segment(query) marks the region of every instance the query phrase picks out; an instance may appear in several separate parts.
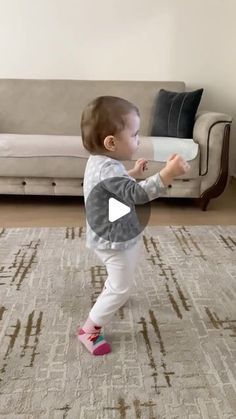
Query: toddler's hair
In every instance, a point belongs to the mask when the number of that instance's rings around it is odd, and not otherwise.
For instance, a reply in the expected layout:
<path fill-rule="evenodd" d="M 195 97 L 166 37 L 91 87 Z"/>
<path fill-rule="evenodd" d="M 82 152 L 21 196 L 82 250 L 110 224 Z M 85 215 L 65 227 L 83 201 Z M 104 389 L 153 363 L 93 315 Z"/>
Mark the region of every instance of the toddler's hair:
<path fill-rule="evenodd" d="M 84 147 L 92 154 L 101 153 L 105 152 L 104 140 L 109 134 L 114 136 L 120 133 L 125 128 L 126 120 L 126 116 L 130 113 L 135 111 L 139 117 L 139 110 L 134 104 L 122 98 L 111 96 L 100 96 L 87 105 L 82 114 L 81 123 L 81 134 Z"/>

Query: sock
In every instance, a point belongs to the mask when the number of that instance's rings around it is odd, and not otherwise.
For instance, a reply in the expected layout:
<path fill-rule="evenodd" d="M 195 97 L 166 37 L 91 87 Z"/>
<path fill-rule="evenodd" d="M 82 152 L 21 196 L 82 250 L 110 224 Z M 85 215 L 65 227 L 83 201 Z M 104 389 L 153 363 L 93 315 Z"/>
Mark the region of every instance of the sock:
<path fill-rule="evenodd" d="M 96 355 L 103 355 L 108 353 L 111 352 L 111 347 L 109 343 L 105 340 L 103 335 L 101 333 L 101 326 L 96 325 L 89 317 L 88 318 L 83 327 L 82 328 L 78 328 L 77 333 L 78 338 L 84 345 L 91 354 Z"/>

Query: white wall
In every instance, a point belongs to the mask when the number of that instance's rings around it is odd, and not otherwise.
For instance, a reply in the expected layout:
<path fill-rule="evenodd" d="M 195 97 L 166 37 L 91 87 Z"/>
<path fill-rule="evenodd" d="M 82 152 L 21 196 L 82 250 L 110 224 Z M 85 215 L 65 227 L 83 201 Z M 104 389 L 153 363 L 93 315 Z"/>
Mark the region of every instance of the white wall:
<path fill-rule="evenodd" d="M 236 120 L 236 0 L 79 0 L 0 0 L 0 78 L 53 78 L 84 79 L 171 80 L 184 80 L 189 88 L 205 87 L 201 108 L 230 113 Z M 236 123 L 232 131 L 231 171 L 236 173 Z"/>

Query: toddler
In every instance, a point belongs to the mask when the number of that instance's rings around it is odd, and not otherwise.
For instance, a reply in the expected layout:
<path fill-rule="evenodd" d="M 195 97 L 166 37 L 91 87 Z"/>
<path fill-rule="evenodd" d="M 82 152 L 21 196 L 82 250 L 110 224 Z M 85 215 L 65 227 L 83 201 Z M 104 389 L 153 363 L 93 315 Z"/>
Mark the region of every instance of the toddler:
<path fill-rule="evenodd" d="M 165 166 L 160 172 L 137 183 L 135 179 L 142 177 L 143 173 L 147 168 L 147 160 L 139 158 L 131 170 L 127 171 L 122 163 L 123 160 L 131 160 L 132 156 L 137 149 L 139 144 L 138 140 L 140 121 L 139 110 L 135 105 L 124 99 L 111 96 L 103 96 L 97 98 L 88 105 L 82 114 L 81 125 L 82 140 L 85 148 L 91 153 L 87 163 L 84 178 L 84 192 L 85 206 L 89 194 L 98 183 L 110 178 L 116 178 L 116 184 L 112 193 L 115 194 L 116 188 L 126 197 L 133 200 L 142 186 L 150 201 L 159 197 L 172 182 L 175 177 L 182 175 L 190 168 L 180 155 L 171 155 Z M 97 235 L 86 221 L 86 246 L 94 250 L 105 266 L 108 274 L 103 290 L 97 299 L 82 327 L 78 327 L 77 334 L 78 338 L 92 355 L 103 355 L 110 352 L 111 348 L 101 331 L 102 327 L 110 321 L 113 316 L 128 299 L 131 291 L 136 267 L 139 256 L 140 236 L 131 239 L 123 242 L 112 242 Z"/>

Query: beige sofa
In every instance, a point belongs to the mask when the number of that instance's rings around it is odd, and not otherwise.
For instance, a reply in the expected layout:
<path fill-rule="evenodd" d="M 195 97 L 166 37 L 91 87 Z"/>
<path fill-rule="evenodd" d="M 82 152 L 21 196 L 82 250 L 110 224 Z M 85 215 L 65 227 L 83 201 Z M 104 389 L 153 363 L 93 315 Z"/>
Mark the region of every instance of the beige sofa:
<path fill-rule="evenodd" d="M 169 153 L 179 152 L 189 161 L 191 169 L 186 175 L 175 180 L 168 190 L 168 197 L 189 197 L 199 199 L 202 209 L 206 209 L 210 199 L 219 196 L 223 191 L 228 181 L 228 163 L 230 127 L 232 119 L 228 114 L 210 112 L 199 112 L 196 118 L 192 139 L 181 139 L 149 137 L 151 127 L 155 100 L 160 88 L 181 92 L 185 90 L 184 82 L 102 81 L 55 80 L 24 80 L 0 79 L 0 194 L 61 195 L 83 195 L 83 176 L 88 154 L 83 148 L 80 133 L 80 120 L 82 110 L 89 101 L 100 95 L 114 95 L 124 97 L 132 101 L 139 107 L 141 116 L 141 126 L 140 147 L 134 158 L 145 157 L 149 160 L 149 169 L 145 173 L 146 178 L 162 168 Z M 124 162 L 128 170 L 134 162 Z"/>

